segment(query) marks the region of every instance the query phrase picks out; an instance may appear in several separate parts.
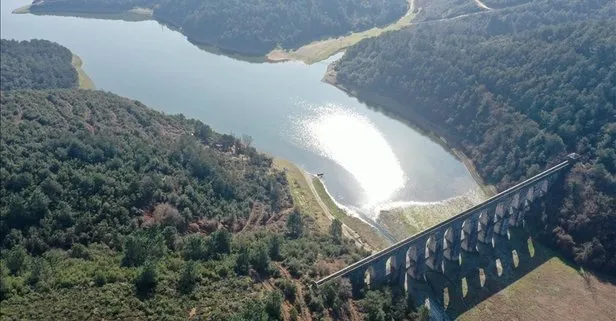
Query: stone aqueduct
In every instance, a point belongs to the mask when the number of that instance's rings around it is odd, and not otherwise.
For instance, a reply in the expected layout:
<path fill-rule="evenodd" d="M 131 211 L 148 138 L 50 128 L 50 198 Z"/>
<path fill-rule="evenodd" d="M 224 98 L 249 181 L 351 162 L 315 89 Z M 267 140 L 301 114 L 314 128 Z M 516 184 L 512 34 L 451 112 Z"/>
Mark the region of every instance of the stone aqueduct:
<path fill-rule="evenodd" d="M 413 279 L 422 280 L 427 271 L 443 272 L 443 260 L 458 261 L 461 251 L 476 252 L 478 242 L 492 244 L 494 234 L 507 236 L 509 227 L 518 227 L 524 225 L 525 215 L 529 210 L 531 203 L 539 200 L 545 196 L 561 174 L 580 158 L 575 154 L 570 154 L 565 161 L 535 176 L 492 197 L 486 201 L 463 212 L 429 229 L 410 237 L 315 282 L 317 287 L 331 280 L 343 277 L 350 279 L 354 292 L 364 287 L 367 274 L 371 284 L 383 282 L 403 272 Z M 402 282 L 406 282 L 403 277 Z"/>

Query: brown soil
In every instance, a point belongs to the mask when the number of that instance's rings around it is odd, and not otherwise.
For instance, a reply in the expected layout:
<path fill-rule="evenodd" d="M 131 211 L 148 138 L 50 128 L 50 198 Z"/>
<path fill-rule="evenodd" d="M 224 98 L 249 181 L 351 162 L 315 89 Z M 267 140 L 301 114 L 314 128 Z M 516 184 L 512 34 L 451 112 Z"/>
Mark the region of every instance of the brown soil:
<path fill-rule="evenodd" d="M 296 298 L 296 302 L 298 302 L 301 307 L 300 316 L 301 320 L 306 321 L 313 321 L 309 310 L 305 302 L 303 290 L 303 285 L 298 281 L 294 279 L 288 271 L 288 270 L 283 267 L 280 263 L 274 263 L 283 276 L 285 278 L 292 281 L 296 284 L 297 289 Z"/>

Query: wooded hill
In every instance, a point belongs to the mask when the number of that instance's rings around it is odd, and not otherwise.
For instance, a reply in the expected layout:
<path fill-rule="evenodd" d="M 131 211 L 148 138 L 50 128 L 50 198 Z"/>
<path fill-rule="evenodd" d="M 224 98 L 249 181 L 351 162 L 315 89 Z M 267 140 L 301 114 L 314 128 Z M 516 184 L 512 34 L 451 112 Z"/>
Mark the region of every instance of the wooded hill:
<path fill-rule="evenodd" d="M 354 0 L 290 0 L 285 1 L 269 0 L 136 0 L 47 0 L 36 1 L 30 9 L 33 12 L 121 12 L 137 7 L 153 8 L 154 18 L 161 22 L 170 24 L 177 28 L 193 42 L 214 46 L 224 50 L 253 55 L 263 55 L 279 46 L 286 49 L 292 49 L 316 40 L 342 35 L 355 31 L 366 30 L 376 26 L 382 26 L 393 22 L 406 13 L 408 6 L 406 0 L 374 0 L 370 1 Z"/>
<path fill-rule="evenodd" d="M 304 320 L 330 318 L 348 318 L 352 309 L 350 283 L 335 281 L 317 292 L 309 286 L 313 281 L 369 254 L 343 237 L 341 221 L 334 220 L 329 227 L 316 226 L 314 213 L 302 212 L 293 199 L 284 173 L 272 167 L 272 160 L 249 146 L 250 140 L 217 133 L 200 121 L 161 114 L 138 102 L 104 92 L 74 89 L 0 90 L 1 123 L 0 168 L 0 319 L 53 320 L 59 319 L 156 320 L 185 320 L 189 318 L 222 321 Z M 417 316 L 403 295 L 369 291 L 359 310 L 382 317 L 401 316 L 412 321 Z M 34 63 L 33 48 L 24 48 L 24 61 Z M 71 60 L 63 60 L 51 70 L 68 68 Z M 38 41 L 19 43 L 23 47 L 38 46 Z M 26 71 L 33 68 L 30 63 L 25 64 Z"/>
<path fill-rule="evenodd" d="M 616 38 L 616 4 L 609 0 L 585 1 L 567 0 L 547 1 L 539 0 L 520 5 L 519 1 L 492 1 L 500 7 L 515 6 L 451 20 L 429 21 L 449 16 L 443 1 L 437 1 L 416 26 L 362 42 L 348 51 L 335 67 L 336 82 L 372 102 L 383 102 L 382 97 L 392 98 L 399 103 L 381 106 L 387 111 L 409 120 L 423 118 L 434 124 L 440 133 L 472 159 L 482 177 L 502 190 L 561 160 L 567 153 L 578 152 L 583 159 L 569 174 L 560 208 L 552 208 L 547 236 L 550 242 L 561 249 L 565 255 L 586 266 L 612 274 L 616 272 Z"/>
<path fill-rule="evenodd" d="M 23 89 L 72 88 L 78 86 L 78 75 L 75 69 L 71 64 L 72 58 L 72 54 L 68 49 L 50 41 L 42 40 L 36 40 L 19 42 L 14 40 L 8 40 L 2 39 L 0 42 L 0 90 Z"/>

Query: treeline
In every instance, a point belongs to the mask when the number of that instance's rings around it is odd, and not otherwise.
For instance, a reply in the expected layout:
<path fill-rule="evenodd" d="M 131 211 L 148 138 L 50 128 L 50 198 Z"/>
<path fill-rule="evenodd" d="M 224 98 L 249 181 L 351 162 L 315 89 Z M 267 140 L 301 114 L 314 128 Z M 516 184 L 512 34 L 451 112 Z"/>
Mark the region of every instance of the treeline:
<path fill-rule="evenodd" d="M 270 262 L 270 244 L 277 233 L 265 233 L 250 241 L 232 241 L 232 233 L 242 229 L 253 207 L 258 204 L 267 218 L 292 205 L 284 175 L 271 169 L 271 160 L 231 136 L 217 134 L 201 122 L 157 113 L 136 102 L 103 92 L 58 89 L 41 91 L 3 91 L 0 98 L 2 109 L 0 232 L 2 255 L 0 294 L 3 299 L 2 314 L 29 319 L 43 319 L 63 316 L 44 310 L 52 301 L 59 300 L 62 306 L 80 300 L 76 297 L 83 291 L 92 296 L 105 295 L 106 291 L 118 291 L 123 299 L 136 305 L 102 307 L 101 316 L 112 317 L 115 309 L 122 312 L 114 317 L 123 319 L 135 313 L 152 318 L 151 304 L 162 302 L 163 315 L 176 318 L 179 312 L 169 308 L 201 281 L 205 284 L 197 291 L 210 291 L 214 297 L 206 303 L 222 315 L 231 315 L 223 308 L 221 292 L 239 285 L 257 287 L 242 277 L 254 269 L 265 276 L 273 272 Z M 73 319 L 84 319 L 89 308 L 83 306 L 70 313 Z M 233 267 L 243 252 L 248 258 L 236 272 Z M 247 301 L 238 299 L 235 308 L 241 307 Z M 134 304 L 145 298 L 152 298 L 145 304 Z M 91 297 L 86 303 L 96 305 L 98 301 Z M 283 239 L 277 238 L 280 248 Z"/>
<path fill-rule="evenodd" d="M 19 41 L 2 39 L 0 42 L 0 90 L 6 90 L 30 88 L 35 89 L 58 88 L 68 88 L 77 87 L 78 83 L 78 75 L 73 65 L 72 67 L 72 53 L 66 48 L 56 43 L 44 40 Z"/>
<path fill-rule="evenodd" d="M 334 220 L 330 227 L 317 226 L 312 214 L 295 207 L 285 175 L 271 166 L 272 160 L 250 147 L 251 139 L 216 133 L 200 121 L 161 114 L 137 102 L 104 92 L 73 89 L 0 90 L 0 318 L 34 320 L 64 319 L 155 320 L 184 320 L 188 317 L 216 321 L 251 321 L 347 318 L 351 313 L 351 288 L 348 282 L 334 282 L 317 291 L 311 288 L 312 281 L 364 257 L 369 254 L 342 236 L 342 222 Z M 411 321 L 418 316 L 413 305 L 398 297 L 378 295 L 379 301 L 369 300 L 361 306 L 381 320 L 384 315 L 401 315 Z M 32 50 L 24 50 L 24 62 L 33 63 Z M 37 46 L 36 40 L 25 45 Z"/>
<path fill-rule="evenodd" d="M 408 7 L 406 0 L 376 0 L 372 1 L 346 0 L 331 1 L 327 0 L 298 0 L 286 1 L 264 0 L 210 0 L 206 1 L 188 0 L 51 0 L 35 3 L 30 10 L 34 12 L 56 11 L 75 12 L 113 12 L 129 10 L 136 6 L 154 8 L 154 18 L 164 23 L 170 24 L 180 29 L 191 41 L 218 47 L 222 49 L 245 54 L 262 55 L 279 46 L 288 49 L 296 48 L 312 41 L 388 24 L 401 17 L 406 11 Z"/>
<path fill-rule="evenodd" d="M 64 318 L 80 320 L 90 318 L 120 319 L 183 320 L 189 315 L 200 316 L 206 320 L 252 321 L 283 320 L 286 312 L 291 320 L 305 319 L 305 315 L 343 319 L 351 313 L 351 288 L 349 282 L 334 282 L 317 291 L 310 287 L 311 282 L 369 254 L 342 236 L 342 224 L 335 220 L 328 232 L 321 232 L 311 215 L 294 208 L 284 175 L 270 168 L 270 160 L 231 136 L 216 134 L 201 122 L 157 113 L 136 102 L 103 92 L 82 90 L 2 91 L 2 181 L 0 215 L 2 230 L 0 269 L 0 315 L 4 318 L 39 320 Z M 394 314 L 413 321 L 419 316 L 411 302 L 398 296 L 368 292 L 362 307 L 375 321 Z M 261 215 L 260 221 L 246 219 L 254 212 Z"/>
<path fill-rule="evenodd" d="M 509 10 L 453 20 L 422 24 L 407 30 L 364 41 L 349 50 L 335 68 L 338 83 L 368 100 L 378 102 L 382 96 L 395 99 L 400 104 L 383 106 L 389 111 L 409 120 L 422 119 L 440 128 L 450 142 L 463 150 L 475 163 L 481 176 L 501 190 L 562 160 L 567 153 L 576 152 L 583 156 L 581 161 L 566 179 L 566 186 L 560 208 L 551 208 L 548 232 L 551 242 L 578 263 L 613 274 L 616 268 L 616 68 L 615 3 L 607 0 L 589 1 L 537 1 Z M 507 1 L 498 1 L 502 5 L 507 5 Z"/>
<path fill-rule="evenodd" d="M 232 231 L 240 230 L 255 204 L 260 204 L 269 215 L 291 205 L 283 173 L 271 172 L 271 160 L 229 135 L 219 135 L 201 122 L 177 116 L 166 116 L 149 109 L 139 103 L 103 92 L 70 90 L 8 91 L 2 93 L 2 175 L 0 209 L 1 213 L 0 238 L 4 247 L 22 244 L 32 253 L 41 254 L 50 248 L 71 248 L 74 243 L 103 243 L 114 249 L 121 248 L 122 235 L 129 234 L 144 224 L 157 225 L 162 220 L 171 222 L 181 232 L 197 228 L 189 224 L 207 225 L 209 221 L 219 222 Z"/>

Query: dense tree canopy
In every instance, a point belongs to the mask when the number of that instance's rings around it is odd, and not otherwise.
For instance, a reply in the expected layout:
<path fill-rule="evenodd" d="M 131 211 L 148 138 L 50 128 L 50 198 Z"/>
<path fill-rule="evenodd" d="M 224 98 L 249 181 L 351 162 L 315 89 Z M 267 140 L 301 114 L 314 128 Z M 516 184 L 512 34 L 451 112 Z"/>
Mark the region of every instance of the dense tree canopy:
<path fill-rule="evenodd" d="M 270 171 L 271 161 L 251 148 L 247 149 L 235 138 L 213 133 L 207 126 L 197 121 L 161 115 L 136 102 L 102 92 L 70 90 L 47 91 L 11 91 L 2 93 L 2 183 L 0 207 L 2 221 L 0 235 L 5 246 L 20 242 L 21 234 L 29 240 L 27 246 L 31 252 L 43 253 L 48 247 L 70 248 L 75 241 L 86 244 L 97 242 L 118 248 L 120 239 L 117 234 L 128 234 L 141 225 L 170 225 L 181 231 L 187 230 L 189 224 L 204 220 L 222 221 L 232 230 L 237 229 L 248 216 L 252 205 L 258 202 L 265 205 L 268 211 L 274 212 L 289 205 L 284 176 Z"/>
<path fill-rule="evenodd" d="M 72 59 L 72 53 L 67 49 L 56 43 L 44 40 L 19 41 L 2 39 L 0 42 L 0 62 L 1 66 L 0 81 L 0 90 L 22 89 L 27 88 L 37 89 L 56 88 L 68 88 L 77 87 L 78 83 L 78 76 L 76 71 L 71 63 Z"/>
<path fill-rule="evenodd" d="M 44 90 L 0 90 L 0 319 L 47 320 L 63 319 L 154 320 L 186 320 L 188 315 L 205 320 L 280 320 L 283 312 L 290 310 L 293 315 L 310 315 L 317 319 L 329 316 L 329 306 L 323 304 L 322 295 L 308 288 L 312 280 L 332 272 L 330 268 L 352 263 L 368 254 L 349 240 L 334 241 L 324 227 L 320 230 L 311 216 L 294 207 L 285 174 L 271 167 L 272 160 L 232 136 L 218 134 L 199 121 L 161 114 L 137 102 L 105 92 L 71 89 L 48 89 Z M 26 70 L 31 70 L 38 52 L 26 47 L 23 51 Z M 348 313 L 349 299 L 336 302 L 336 310 Z M 56 67 L 48 65 L 41 72 L 50 73 Z M 33 41 L 24 45 L 36 47 L 39 42 Z M 249 220 L 254 213 L 259 219 Z"/>
<path fill-rule="evenodd" d="M 218 47 L 227 50 L 248 54 L 264 54 L 278 46 L 285 48 L 295 48 L 312 41 L 333 36 L 339 36 L 353 31 L 364 30 L 393 22 L 404 14 L 407 9 L 407 2 L 403 0 L 374 0 L 370 1 L 356 0 L 292 0 L 288 1 L 266 0 L 209 0 L 205 1 L 195 0 L 45 0 L 32 7 L 31 11 L 108 12 L 128 10 L 136 6 L 154 8 L 154 17 L 160 21 L 177 27 L 192 41 Z"/>
<path fill-rule="evenodd" d="M 335 68 L 338 83 L 370 100 L 382 102 L 382 97 L 394 98 L 399 104 L 386 104 L 385 109 L 407 119 L 430 123 L 471 157 L 485 181 L 503 189 L 561 160 L 567 152 L 578 152 L 583 161 L 574 168 L 568 178 L 563 201 L 560 209 L 552 209 L 550 227 L 554 242 L 578 262 L 605 271 L 616 272 L 616 36 L 615 3 L 609 0 L 587 1 L 560 0 L 556 1 L 535 1 L 519 7 L 517 1 L 497 1 L 501 6 L 512 5 L 517 7 L 488 14 L 431 23 L 420 23 L 417 27 L 364 41 L 348 51 Z"/>

